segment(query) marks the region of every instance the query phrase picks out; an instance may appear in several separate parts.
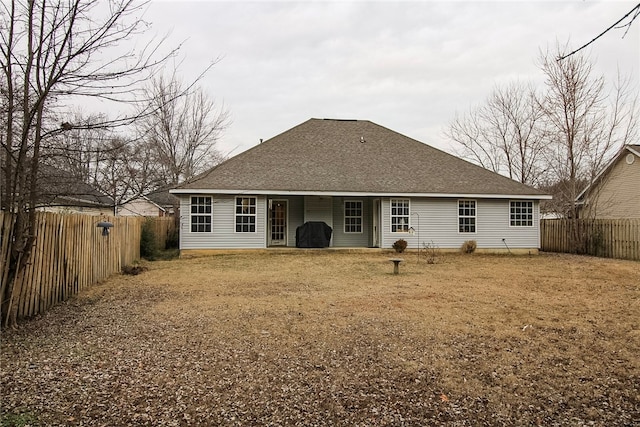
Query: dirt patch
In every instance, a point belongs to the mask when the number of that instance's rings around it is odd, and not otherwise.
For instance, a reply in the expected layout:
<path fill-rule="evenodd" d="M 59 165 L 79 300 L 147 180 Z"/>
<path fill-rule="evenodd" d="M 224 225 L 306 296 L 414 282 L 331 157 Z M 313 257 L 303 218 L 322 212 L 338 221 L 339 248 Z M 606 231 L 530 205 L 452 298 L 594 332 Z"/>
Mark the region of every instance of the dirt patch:
<path fill-rule="evenodd" d="M 634 262 L 551 254 L 537 256 L 443 255 L 435 265 L 407 253 L 396 277 L 388 254 L 341 254 L 311 251 L 294 254 L 239 254 L 149 263 L 143 275 L 116 277 L 14 330 L 3 331 L 1 360 L 0 389 L 4 419 L 19 414 L 37 419 L 43 425 L 477 425 L 640 425 L 640 264 Z"/>

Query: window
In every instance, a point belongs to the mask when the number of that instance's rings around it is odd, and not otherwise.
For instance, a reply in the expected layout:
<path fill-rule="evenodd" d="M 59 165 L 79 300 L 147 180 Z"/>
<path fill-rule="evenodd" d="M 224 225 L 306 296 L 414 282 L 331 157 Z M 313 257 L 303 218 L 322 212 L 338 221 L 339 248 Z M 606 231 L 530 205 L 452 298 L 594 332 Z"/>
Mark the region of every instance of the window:
<path fill-rule="evenodd" d="M 409 232 L 409 219 L 410 215 L 409 200 L 407 199 L 391 199 L 391 232 Z"/>
<path fill-rule="evenodd" d="M 235 224 L 235 232 L 256 232 L 256 197 L 236 197 Z"/>
<path fill-rule="evenodd" d="M 191 232 L 211 232 L 212 216 L 212 197 L 193 196 L 191 199 Z"/>
<path fill-rule="evenodd" d="M 362 201 L 349 200 L 345 200 L 344 205 L 344 233 L 362 233 L 362 212 L 363 208 Z"/>
<path fill-rule="evenodd" d="M 529 227 L 533 226 L 533 201 L 510 201 L 510 226 L 522 226 Z"/>
<path fill-rule="evenodd" d="M 476 233 L 476 200 L 458 200 L 459 233 Z"/>

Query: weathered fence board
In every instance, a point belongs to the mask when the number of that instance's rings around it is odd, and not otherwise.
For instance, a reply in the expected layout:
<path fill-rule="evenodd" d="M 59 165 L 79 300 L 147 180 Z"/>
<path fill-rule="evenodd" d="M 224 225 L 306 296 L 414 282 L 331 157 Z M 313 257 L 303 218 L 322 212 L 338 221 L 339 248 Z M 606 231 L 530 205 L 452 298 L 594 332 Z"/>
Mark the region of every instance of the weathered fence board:
<path fill-rule="evenodd" d="M 547 219 L 541 221 L 541 250 L 551 252 L 584 253 L 598 256 L 622 259 L 640 260 L 640 219 Z"/>
<path fill-rule="evenodd" d="M 174 218 L 168 217 L 160 217 L 152 219 L 152 226 L 156 241 L 156 247 L 159 249 L 166 249 L 166 243 L 172 236 L 176 231 L 176 223 Z"/>
<path fill-rule="evenodd" d="M 91 285 L 104 279 L 140 258 L 140 241 L 142 226 L 146 218 L 136 217 L 100 217 L 84 215 L 68 215 L 40 212 L 36 218 L 36 240 L 26 268 L 14 280 L 14 291 L 8 295 L 7 291 L 9 248 L 13 230 L 13 216 L 0 211 L 0 262 L 2 266 L 0 277 L 0 296 L 5 300 L 10 299 L 9 311 L 16 310 L 18 318 L 28 317 L 42 313 L 57 303 L 65 300 Z M 105 220 L 114 224 L 108 236 L 103 236 L 101 228 L 97 227 L 97 222 Z M 161 225 L 163 248 L 170 225 Z M 162 223 L 173 223 L 173 220 L 162 218 Z"/>

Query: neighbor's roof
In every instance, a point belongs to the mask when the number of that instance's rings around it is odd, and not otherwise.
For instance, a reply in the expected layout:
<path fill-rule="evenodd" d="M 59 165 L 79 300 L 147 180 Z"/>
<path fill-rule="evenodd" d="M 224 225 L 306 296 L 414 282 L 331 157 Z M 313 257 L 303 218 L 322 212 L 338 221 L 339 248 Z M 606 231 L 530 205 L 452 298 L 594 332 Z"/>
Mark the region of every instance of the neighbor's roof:
<path fill-rule="evenodd" d="M 104 194 L 92 185 L 85 182 L 71 173 L 67 171 L 45 164 L 39 164 L 39 170 L 37 184 L 39 195 L 39 203 L 45 206 L 111 207 L 115 204 L 110 197 Z"/>
<path fill-rule="evenodd" d="M 348 120 L 311 119 L 230 159 L 174 189 L 171 193 L 252 193 L 256 194 L 301 193 L 400 195 L 404 194 L 437 195 L 474 195 L 531 196 L 537 198 L 549 198 L 545 193 L 475 165 L 369 121 Z"/>
<path fill-rule="evenodd" d="M 170 187 L 162 187 L 164 188 L 157 189 L 145 195 L 147 199 L 160 206 L 161 207 L 167 207 L 177 205 L 179 205 L 179 199 L 175 196 L 169 193 Z"/>

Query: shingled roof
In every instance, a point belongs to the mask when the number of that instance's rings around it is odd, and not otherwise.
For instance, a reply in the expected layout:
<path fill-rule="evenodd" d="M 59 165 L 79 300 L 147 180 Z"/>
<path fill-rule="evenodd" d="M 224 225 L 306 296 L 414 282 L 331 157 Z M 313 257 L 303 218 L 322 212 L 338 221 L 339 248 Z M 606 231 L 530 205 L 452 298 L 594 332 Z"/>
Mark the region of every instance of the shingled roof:
<path fill-rule="evenodd" d="M 108 196 L 99 191 L 96 187 L 85 182 L 68 171 L 44 164 L 40 164 L 37 182 L 39 204 L 46 206 L 68 206 L 87 207 L 112 208 L 114 204 L 113 200 Z"/>
<path fill-rule="evenodd" d="M 224 162 L 176 188 L 172 193 L 218 192 L 227 193 L 236 192 L 261 194 L 270 193 L 304 193 L 399 195 L 404 194 L 429 195 L 465 195 L 526 196 L 536 198 L 547 198 L 544 193 L 451 155 L 418 141 L 366 120 L 311 119 Z"/>

